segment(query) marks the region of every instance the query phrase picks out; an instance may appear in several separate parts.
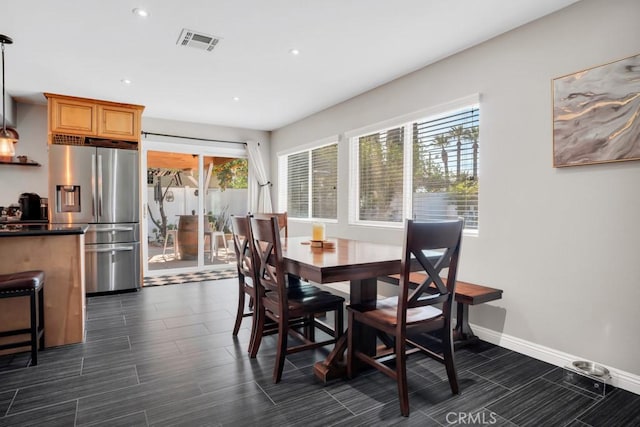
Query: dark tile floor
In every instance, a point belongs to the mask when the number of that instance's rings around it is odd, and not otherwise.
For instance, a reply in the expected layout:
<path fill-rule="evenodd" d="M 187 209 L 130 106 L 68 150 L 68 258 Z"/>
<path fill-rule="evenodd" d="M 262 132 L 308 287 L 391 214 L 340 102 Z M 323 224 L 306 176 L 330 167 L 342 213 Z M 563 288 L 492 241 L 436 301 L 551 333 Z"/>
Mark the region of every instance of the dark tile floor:
<path fill-rule="evenodd" d="M 87 334 L 85 343 L 42 351 L 39 366 L 27 368 L 28 354 L 0 357 L 0 426 L 18 425 L 75 426 L 314 426 L 458 425 L 535 426 L 640 426 L 640 396 L 619 389 L 599 397 L 563 382 L 562 369 L 511 351 L 485 343 L 458 351 L 456 355 L 462 395 L 452 397 L 443 366 L 420 355 L 411 356 L 409 365 L 411 417 L 400 417 L 395 382 L 377 372 L 369 372 L 349 381 L 337 380 L 325 385 L 315 381 L 311 365 L 326 355 L 322 351 L 299 353 L 288 357 L 282 382 L 276 385 L 271 382 L 275 336 L 266 337 L 256 360 L 247 357 L 249 319 L 245 320 L 237 340 L 231 336 L 236 299 L 236 279 L 191 284 L 146 288 L 141 292 L 89 298 L 87 306 Z"/>

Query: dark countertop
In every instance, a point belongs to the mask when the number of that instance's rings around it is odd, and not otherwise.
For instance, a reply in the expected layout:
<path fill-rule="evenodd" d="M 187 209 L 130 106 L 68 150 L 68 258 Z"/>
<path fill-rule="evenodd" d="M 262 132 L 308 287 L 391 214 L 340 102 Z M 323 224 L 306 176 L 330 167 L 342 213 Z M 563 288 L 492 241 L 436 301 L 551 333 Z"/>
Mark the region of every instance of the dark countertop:
<path fill-rule="evenodd" d="M 82 234 L 87 230 L 88 226 L 86 225 L 45 224 L 23 223 L 20 222 L 16 223 L 0 223 L 0 237 L 38 236 L 49 235 L 59 235 Z"/>

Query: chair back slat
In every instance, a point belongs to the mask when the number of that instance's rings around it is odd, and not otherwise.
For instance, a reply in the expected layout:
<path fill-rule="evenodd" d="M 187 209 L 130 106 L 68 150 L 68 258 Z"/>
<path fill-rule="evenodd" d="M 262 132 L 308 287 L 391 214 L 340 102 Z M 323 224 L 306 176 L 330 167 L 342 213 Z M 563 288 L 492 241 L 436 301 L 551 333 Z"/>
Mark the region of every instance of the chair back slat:
<path fill-rule="evenodd" d="M 464 224 L 462 219 L 432 222 L 418 222 L 408 219 L 405 228 L 405 232 L 400 283 L 400 294 L 398 304 L 398 327 L 406 326 L 406 310 L 412 308 L 443 303 L 443 312 L 450 312 L 454 298 L 456 278 L 462 233 Z M 410 283 L 410 272 L 422 269 L 426 274 L 426 278 L 421 284 Z M 439 274 L 447 267 L 447 279 L 445 284 Z"/>
<path fill-rule="evenodd" d="M 234 248 L 236 256 L 238 274 L 248 278 L 255 282 L 255 275 L 253 255 L 251 245 L 251 232 L 249 220 L 249 216 L 232 216 L 231 219 Z"/>
<path fill-rule="evenodd" d="M 284 260 L 282 254 L 282 248 L 277 217 L 272 217 L 268 219 L 256 218 L 255 216 L 250 218 L 253 248 L 255 255 L 255 260 L 257 271 L 257 277 L 260 285 L 266 290 L 277 292 L 280 309 L 288 306 L 285 275 L 284 274 Z"/>
<path fill-rule="evenodd" d="M 254 213 L 252 217 L 263 219 L 269 219 L 272 217 L 276 217 L 278 221 L 278 229 L 280 234 L 283 234 L 283 237 L 288 238 L 288 218 L 286 210 L 285 212 L 259 213 Z"/>

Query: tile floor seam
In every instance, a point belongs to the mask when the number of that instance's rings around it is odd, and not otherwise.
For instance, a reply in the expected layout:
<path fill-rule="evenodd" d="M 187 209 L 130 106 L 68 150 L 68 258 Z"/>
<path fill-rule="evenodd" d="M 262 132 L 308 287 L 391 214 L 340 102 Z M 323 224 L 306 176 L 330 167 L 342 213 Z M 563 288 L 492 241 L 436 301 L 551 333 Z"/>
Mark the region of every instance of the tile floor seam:
<path fill-rule="evenodd" d="M 10 403 L 7 408 L 5 412 L 4 417 L 8 416 L 10 409 L 14 402 L 19 390 L 19 388 L 16 388 L 16 389 Z"/>
<path fill-rule="evenodd" d="M 80 398 L 76 399 L 76 403 L 74 419 L 74 427 L 77 426 L 78 413 L 79 403 L 79 399 Z"/>
<path fill-rule="evenodd" d="M 32 408 L 14 413 L 6 415 L 4 418 L 0 418 L 0 420 L 7 418 L 13 417 L 18 415 L 27 414 L 27 413 L 36 411 L 49 408 L 67 403 L 75 401 L 79 401 L 80 398 L 71 398 L 66 400 L 65 400 Z"/>
<path fill-rule="evenodd" d="M 583 396 L 593 400 L 597 403 L 601 402 L 605 398 L 602 396 L 596 396 L 589 392 L 578 388 L 580 387 L 574 387 L 578 389 L 577 390 L 564 384 L 564 381 L 560 382 L 556 382 L 544 377 L 540 378 L 548 382 L 559 386 L 575 393 L 577 393 Z"/>
<path fill-rule="evenodd" d="M 343 403 L 330 393 L 324 388 L 321 390 L 326 393 L 329 397 L 335 401 L 341 406 L 347 410 L 351 415 L 355 416 L 358 414 L 356 414 L 352 411 L 345 405 Z"/>
<path fill-rule="evenodd" d="M 550 373 L 558 367 L 553 366 L 552 368 L 538 376 L 534 378 L 529 381 L 519 385 L 519 386 L 511 390 L 513 391 L 517 391 L 531 384 L 535 381 L 539 379 L 545 380 L 544 376 L 548 375 Z"/>
<path fill-rule="evenodd" d="M 256 385 L 263 393 L 272 403 L 274 406 L 275 407 L 279 406 L 277 404 L 271 397 L 263 388 L 257 381 L 253 380 L 253 381 Z"/>
<path fill-rule="evenodd" d="M 579 393 L 561 386 L 560 385 L 542 377 L 539 377 L 532 381 L 527 384 L 531 384 L 536 380 L 541 380 L 550 384 L 553 385 L 557 386 L 570 392 L 574 393 L 579 396 L 587 397 Z M 510 418 L 506 418 L 505 416 L 498 414 L 500 416 L 504 419 L 514 424 L 519 425 L 512 420 L 516 418 L 527 411 L 525 409 L 520 412 L 515 414 Z M 512 393 L 519 391 L 525 387 L 526 385 L 524 386 L 519 388 L 513 391 Z M 569 422 L 567 422 L 567 423 L 563 425 L 569 425 Z"/>
<path fill-rule="evenodd" d="M 139 385 L 141 384 L 140 378 L 138 370 L 137 364 L 133 364 L 134 369 L 136 376 L 138 386 Z"/>

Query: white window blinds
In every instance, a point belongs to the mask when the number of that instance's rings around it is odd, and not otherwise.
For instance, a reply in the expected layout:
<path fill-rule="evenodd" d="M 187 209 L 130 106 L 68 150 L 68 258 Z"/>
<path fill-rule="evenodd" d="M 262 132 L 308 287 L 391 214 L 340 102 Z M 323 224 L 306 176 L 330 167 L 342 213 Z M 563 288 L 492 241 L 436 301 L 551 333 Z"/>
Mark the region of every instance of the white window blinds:
<path fill-rule="evenodd" d="M 422 120 L 413 124 L 413 177 L 412 202 L 413 218 L 420 220 L 430 219 L 435 220 L 461 216 L 465 218 L 465 229 L 478 229 L 478 175 L 479 109 L 475 106 L 456 111 L 439 118 Z"/>
<path fill-rule="evenodd" d="M 305 218 L 309 216 L 309 163 L 310 153 L 307 151 L 288 156 L 287 169 L 287 187 L 288 191 L 287 200 L 287 215 L 295 218 Z"/>
<path fill-rule="evenodd" d="M 359 197 L 358 220 L 365 221 L 403 222 L 403 208 L 402 197 L 404 157 L 404 128 L 400 127 L 358 137 L 359 191 Z"/>
<path fill-rule="evenodd" d="M 405 218 L 413 218 L 419 220 L 436 220 L 464 216 L 466 229 L 478 229 L 479 135 L 479 105 L 462 104 L 446 112 L 431 111 L 430 116 L 378 131 L 354 136 L 351 140 L 352 147 L 351 151 L 350 222 L 358 224 L 400 226 Z"/>
<path fill-rule="evenodd" d="M 286 201 L 286 208 L 289 218 L 316 219 L 337 219 L 337 160 L 338 146 L 336 142 L 322 147 L 280 157 L 287 169 L 281 167 L 280 178 L 286 180 L 286 186 L 280 194 Z M 286 176 L 282 174 L 286 169 Z"/>

